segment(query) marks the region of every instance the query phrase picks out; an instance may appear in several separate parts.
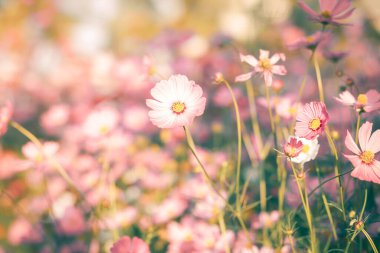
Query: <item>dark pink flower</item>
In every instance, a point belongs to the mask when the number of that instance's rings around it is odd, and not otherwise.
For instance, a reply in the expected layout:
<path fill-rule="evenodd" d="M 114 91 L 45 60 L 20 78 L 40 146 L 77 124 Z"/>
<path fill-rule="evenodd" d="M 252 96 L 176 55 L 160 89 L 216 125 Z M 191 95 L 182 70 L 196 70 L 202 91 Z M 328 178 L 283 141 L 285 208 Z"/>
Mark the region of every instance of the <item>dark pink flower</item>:
<path fill-rule="evenodd" d="M 295 137 L 291 137 L 287 140 L 289 141 L 284 145 L 283 150 L 286 156 L 290 158 L 292 158 L 298 156 L 302 151 L 303 147 L 303 143 Z"/>
<path fill-rule="evenodd" d="M 297 115 L 296 120 L 297 120 L 295 128 L 295 134 L 300 137 L 308 139 L 313 139 L 319 136 L 324 130 L 325 125 L 329 119 L 329 116 L 326 110 L 325 104 L 322 102 L 312 102 L 305 105 L 302 110 Z"/>
<path fill-rule="evenodd" d="M 351 2 L 348 0 L 319 0 L 320 8 L 320 12 L 318 13 L 313 10 L 307 5 L 302 1 L 299 2 L 300 7 L 309 15 L 311 20 L 321 23 L 324 25 L 332 24 L 333 25 L 340 25 L 345 24 L 340 21 L 347 18 L 352 14 L 354 10 L 351 5 Z"/>
<path fill-rule="evenodd" d="M 132 239 L 128 236 L 123 236 L 115 243 L 113 245 L 111 249 L 111 253 L 150 253 L 149 247 L 148 246 L 144 241 L 137 237 L 133 237 Z"/>

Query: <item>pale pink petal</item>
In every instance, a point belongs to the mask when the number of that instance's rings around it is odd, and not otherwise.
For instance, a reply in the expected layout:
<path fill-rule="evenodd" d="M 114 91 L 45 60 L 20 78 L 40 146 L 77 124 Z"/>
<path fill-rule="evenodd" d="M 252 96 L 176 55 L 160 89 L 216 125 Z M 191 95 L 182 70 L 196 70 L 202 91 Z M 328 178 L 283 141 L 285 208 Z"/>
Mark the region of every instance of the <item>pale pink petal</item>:
<path fill-rule="evenodd" d="M 235 82 L 243 82 L 249 80 L 252 76 L 254 72 L 253 71 L 245 74 L 240 75 L 235 78 Z"/>
<path fill-rule="evenodd" d="M 307 5 L 302 1 L 299 1 L 298 3 L 301 9 L 302 9 L 312 17 L 314 17 L 314 18 L 318 16 L 318 14 Z"/>
<path fill-rule="evenodd" d="M 327 11 L 325 10 L 329 11 L 333 10 L 333 9 L 337 4 L 337 0 L 319 0 L 320 10 L 323 11 Z M 339 3 L 339 0 L 338 1 Z"/>
<path fill-rule="evenodd" d="M 358 134 L 359 140 L 359 142 L 361 150 L 363 151 L 367 150 L 367 147 L 372 130 L 372 126 L 373 124 L 367 121 L 360 127 L 359 132 L 359 136 Z"/>
<path fill-rule="evenodd" d="M 353 8 L 349 10 L 349 11 L 341 13 L 342 14 L 336 15 L 332 18 L 334 19 L 344 19 L 350 16 L 351 16 L 355 9 L 356 8 Z"/>
<path fill-rule="evenodd" d="M 260 49 L 260 54 L 259 58 L 260 60 L 265 59 L 269 59 L 269 51 Z"/>
<path fill-rule="evenodd" d="M 371 136 L 367 145 L 367 150 L 372 151 L 374 153 L 376 153 L 380 151 L 380 129 L 378 130 L 376 130 Z"/>
<path fill-rule="evenodd" d="M 335 99 L 345 105 L 350 106 L 354 105 L 356 103 L 356 99 L 355 98 L 350 92 L 346 90 L 346 91 L 343 92 L 339 94 L 339 98 L 335 97 Z"/>
<path fill-rule="evenodd" d="M 273 78 L 272 73 L 268 72 L 270 71 L 265 71 L 264 73 L 264 77 L 265 83 L 266 85 L 271 86 L 273 81 Z"/>
<path fill-rule="evenodd" d="M 347 129 L 347 134 L 345 140 L 345 146 L 352 152 L 357 155 L 359 155 L 361 152 L 357 145 L 356 144 L 348 130 Z"/>
<path fill-rule="evenodd" d="M 362 162 L 358 155 L 346 155 L 344 154 L 345 157 L 352 163 L 354 167 L 357 167 L 361 165 L 362 163 Z"/>
<path fill-rule="evenodd" d="M 380 99 L 380 93 L 373 89 L 369 90 L 365 95 L 367 96 L 368 102 L 369 104 L 378 102 Z"/>
<path fill-rule="evenodd" d="M 272 73 L 274 74 L 281 75 L 285 75 L 287 74 L 287 70 L 286 70 L 285 66 L 281 65 L 275 65 L 273 66 L 272 67 Z"/>
<path fill-rule="evenodd" d="M 258 61 L 254 56 L 250 55 L 246 55 L 240 54 L 240 58 L 242 62 L 245 62 L 252 66 L 252 67 L 256 67 L 258 63 Z"/>

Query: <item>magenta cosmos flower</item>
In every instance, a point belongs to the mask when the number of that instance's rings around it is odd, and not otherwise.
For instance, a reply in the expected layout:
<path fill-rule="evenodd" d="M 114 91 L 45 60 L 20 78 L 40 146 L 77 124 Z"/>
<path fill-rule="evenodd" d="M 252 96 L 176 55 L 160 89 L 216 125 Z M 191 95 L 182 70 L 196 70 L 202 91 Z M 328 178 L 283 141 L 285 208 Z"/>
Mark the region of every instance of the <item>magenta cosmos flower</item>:
<path fill-rule="evenodd" d="M 350 175 L 361 180 L 368 181 L 380 184 L 380 162 L 377 160 L 375 158 L 376 153 L 380 151 L 380 130 L 377 130 L 371 135 L 373 123 L 367 122 L 360 127 L 358 135 L 359 139 L 360 149 L 356 144 L 353 139 L 350 133 L 347 130 L 347 135 L 345 141 L 346 147 L 355 155 L 343 155 L 354 165 L 354 169 Z"/>
<path fill-rule="evenodd" d="M 115 243 L 114 244 L 111 249 L 111 253 L 150 253 L 149 247 L 148 246 L 144 241 L 137 237 L 133 237 L 133 239 L 127 236 L 123 236 Z"/>
<path fill-rule="evenodd" d="M 340 25 L 345 24 L 340 21 L 349 17 L 353 13 L 354 9 L 351 5 L 351 2 L 348 0 L 319 0 L 320 8 L 320 13 L 318 13 L 313 10 L 307 5 L 302 1 L 299 2 L 300 7 L 309 15 L 311 20 L 321 23 L 324 25 L 332 24 L 335 25 Z"/>
<path fill-rule="evenodd" d="M 13 114 L 13 108 L 12 104 L 8 101 L 4 106 L 0 107 L 0 136 L 6 133 L 6 132 L 8 128 L 9 121 L 10 121 Z"/>
<path fill-rule="evenodd" d="M 343 104 L 348 106 L 352 106 L 359 112 L 371 112 L 379 109 L 380 107 L 380 93 L 375 90 L 372 89 L 370 90 L 364 94 L 359 94 L 357 98 L 355 100 L 355 98 L 349 91 L 345 91 L 339 94 L 339 98 L 335 98 L 335 99 Z"/>
<path fill-rule="evenodd" d="M 295 137 L 289 137 L 288 140 L 288 142 L 284 145 L 283 150 L 285 155 L 289 158 L 293 158 L 298 156 L 302 151 L 303 147 L 303 143 Z"/>
<path fill-rule="evenodd" d="M 280 60 L 285 61 L 286 58 L 284 54 L 280 53 L 276 53 L 271 57 L 269 59 L 269 51 L 264 50 L 260 50 L 260 55 L 258 61 L 253 55 L 244 55 L 240 54 L 240 58 L 242 62 L 246 62 L 253 67 L 252 71 L 245 74 L 240 75 L 235 78 L 235 82 L 241 82 L 246 81 L 251 78 L 254 74 L 259 73 L 263 74 L 266 85 L 271 86 L 272 84 L 273 74 L 281 75 L 285 75 L 287 72 L 286 68 L 282 65 L 274 65 Z"/>
<path fill-rule="evenodd" d="M 157 83 L 151 91 L 151 94 L 154 99 L 146 99 L 146 105 L 152 109 L 149 113 L 150 120 L 155 125 L 161 128 L 171 128 L 190 125 L 195 117 L 203 114 L 206 103 L 206 98 L 202 97 L 203 92 L 201 87 L 183 75 L 173 75 L 167 80 L 163 80 Z"/>
<path fill-rule="evenodd" d="M 297 115 L 296 119 L 297 121 L 295 127 L 295 134 L 299 137 L 305 138 L 310 140 L 315 138 L 319 136 L 324 130 L 325 125 L 329 119 L 329 115 L 328 114 L 324 102 L 312 102 L 304 105 L 303 109 Z"/>

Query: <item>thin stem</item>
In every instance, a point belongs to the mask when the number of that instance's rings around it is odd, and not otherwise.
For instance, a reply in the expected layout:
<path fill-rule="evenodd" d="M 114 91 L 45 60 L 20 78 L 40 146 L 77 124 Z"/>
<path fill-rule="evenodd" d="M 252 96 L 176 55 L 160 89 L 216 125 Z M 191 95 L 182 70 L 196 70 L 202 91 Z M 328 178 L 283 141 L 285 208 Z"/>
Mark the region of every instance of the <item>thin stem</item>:
<path fill-rule="evenodd" d="M 275 132 L 275 128 L 274 121 L 272 113 L 271 103 L 270 102 L 269 89 L 267 84 L 265 84 L 265 91 L 267 103 L 268 111 L 270 119 L 271 128 L 273 135 Z"/>
<path fill-rule="evenodd" d="M 224 218 L 224 213 L 222 212 L 220 212 L 218 216 L 218 221 L 220 228 L 221 231 L 223 236 L 225 237 L 226 235 L 226 226 Z M 229 246 L 227 242 L 224 243 L 224 244 L 226 252 L 226 253 L 230 253 L 231 252 Z"/>
<path fill-rule="evenodd" d="M 237 165 L 236 171 L 237 169 L 236 180 L 236 188 L 235 192 L 236 196 L 236 212 L 240 212 L 241 208 L 240 201 L 240 176 L 241 164 L 242 144 L 242 134 L 240 116 L 239 110 L 236 98 L 230 85 L 227 81 L 223 79 L 223 83 L 225 84 L 231 95 L 234 107 L 236 119 L 237 135 L 238 146 L 237 149 Z"/>
<path fill-rule="evenodd" d="M 358 114 L 356 126 L 355 138 L 355 142 L 357 145 L 358 141 L 358 137 L 360 122 L 361 118 L 361 114 L 359 112 Z"/>
<path fill-rule="evenodd" d="M 318 62 L 315 56 L 315 54 L 313 54 L 313 61 L 317 78 L 317 82 L 319 94 L 320 100 L 321 102 L 325 102 L 324 101 L 323 86 L 322 81 L 320 69 Z"/>
<path fill-rule="evenodd" d="M 365 189 L 364 196 L 364 200 L 361 212 L 359 217 L 359 221 L 362 221 L 362 217 L 363 217 L 366 205 L 368 192 L 367 186 Z"/>
<path fill-rule="evenodd" d="M 315 243 L 315 239 L 314 230 L 312 224 L 312 220 L 308 202 L 308 199 L 304 196 L 301 184 L 300 184 L 296 170 L 294 166 L 293 162 L 290 161 L 291 167 L 296 180 L 297 185 L 302 203 L 304 208 L 310 232 L 311 246 L 311 250 L 312 252 L 316 252 Z"/>
<path fill-rule="evenodd" d="M 211 186 L 219 197 L 224 200 L 225 203 L 228 208 L 234 213 L 234 208 L 229 204 L 227 199 L 219 192 L 216 186 L 209 175 L 205 168 L 203 164 L 200 160 L 195 148 L 194 142 L 191 135 L 189 129 L 185 126 L 183 127 L 186 135 L 187 141 L 188 146 L 194 157 L 196 158 L 197 162 L 201 168 L 202 170 L 202 172 L 206 180 Z"/>
<path fill-rule="evenodd" d="M 260 128 L 258 122 L 257 114 L 256 110 L 255 99 L 254 90 L 251 83 L 247 81 L 246 85 L 248 101 L 250 110 L 250 114 L 252 123 L 252 127 L 255 137 L 257 140 L 257 144 L 260 155 L 261 157 L 261 153 L 260 152 L 263 145 Z"/>
<path fill-rule="evenodd" d="M 378 251 L 371 237 L 363 227 L 362 231 L 364 235 L 365 235 L 371 246 L 374 252 L 374 253 L 378 253 Z"/>

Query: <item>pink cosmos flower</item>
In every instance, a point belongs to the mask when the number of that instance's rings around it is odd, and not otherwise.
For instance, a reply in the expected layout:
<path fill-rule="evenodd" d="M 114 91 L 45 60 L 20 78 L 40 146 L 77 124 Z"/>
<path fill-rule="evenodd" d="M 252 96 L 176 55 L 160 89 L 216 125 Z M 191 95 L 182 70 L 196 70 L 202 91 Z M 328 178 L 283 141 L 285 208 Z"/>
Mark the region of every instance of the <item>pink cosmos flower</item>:
<path fill-rule="evenodd" d="M 329 118 L 324 102 L 312 102 L 304 105 L 303 109 L 297 115 L 296 119 L 297 121 L 295 127 L 295 134 L 300 137 L 308 139 L 313 139 L 317 137 L 324 131 L 325 125 L 328 122 Z"/>
<path fill-rule="evenodd" d="M 193 81 L 189 80 L 185 75 L 173 75 L 167 80 L 163 80 L 157 83 L 153 89 L 152 87 L 151 94 L 154 99 L 146 99 L 146 105 L 152 109 L 149 113 L 150 121 L 159 128 L 171 128 L 184 126 L 188 126 L 192 123 L 194 118 L 203 114 L 206 102 L 206 98 L 202 97 L 203 92 L 202 88 Z"/>
<path fill-rule="evenodd" d="M 132 239 L 128 236 L 123 236 L 115 243 L 114 244 L 111 249 L 111 253 L 150 253 L 149 247 L 148 246 L 144 241 L 137 237 L 133 237 Z"/>
<path fill-rule="evenodd" d="M 327 40 L 331 38 L 331 33 L 326 33 L 319 31 L 309 36 L 299 38 L 299 39 L 286 46 L 291 50 L 303 48 L 305 48 L 313 50 L 320 44 L 320 42 Z"/>
<path fill-rule="evenodd" d="M 290 137 L 287 143 L 284 145 L 283 150 L 285 154 L 288 158 L 293 158 L 298 156 L 302 151 L 303 147 L 303 143 L 295 137 Z"/>
<path fill-rule="evenodd" d="M 348 91 L 347 90 L 339 94 L 339 98 L 335 98 L 335 99 L 343 104 L 348 106 L 352 106 L 359 112 L 371 112 L 379 109 L 380 107 L 380 93 L 375 90 L 372 89 L 370 90 L 364 94 L 359 94 L 357 98 L 355 100 L 355 97 Z"/>
<path fill-rule="evenodd" d="M 273 74 L 282 75 L 286 75 L 287 71 L 283 65 L 274 65 L 280 60 L 285 61 L 286 58 L 284 54 L 280 53 L 275 54 L 269 58 L 269 51 L 264 50 L 260 50 L 260 55 L 258 61 L 253 55 L 244 55 L 240 54 L 240 58 L 242 62 L 246 62 L 254 68 L 253 71 L 237 76 L 235 79 L 236 82 L 241 82 L 246 81 L 251 78 L 254 74 L 259 73 L 263 74 L 266 85 L 271 86 L 272 84 Z"/>
<path fill-rule="evenodd" d="M 13 114 L 13 108 L 12 104 L 8 101 L 5 105 L 0 108 L 0 136 L 4 134 L 7 130 L 9 121 L 10 121 Z"/>
<path fill-rule="evenodd" d="M 302 1 L 299 2 L 300 7 L 309 15 L 311 20 L 321 23 L 324 25 L 332 24 L 333 25 L 340 25 L 344 24 L 340 21 L 349 17 L 355 9 L 351 7 L 351 2 L 348 0 L 319 0 L 320 8 L 320 13 L 318 13 L 313 10 L 307 5 Z"/>
<path fill-rule="evenodd" d="M 85 120 L 83 124 L 82 129 L 85 135 L 89 137 L 96 138 L 104 137 L 114 130 L 117 126 L 119 122 L 120 118 L 118 111 L 114 108 L 110 106 L 104 106 L 106 107 L 99 108 L 90 113 Z"/>
<path fill-rule="evenodd" d="M 361 180 L 368 181 L 380 184 L 380 162 L 377 160 L 375 158 L 376 153 L 380 151 L 380 130 L 376 130 L 371 136 L 372 128 L 373 124 L 367 121 L 360 127 L 358 135 L 359 139 L 360 149 L 354 141 L 350 133 L 347 130 L 347 135 L 345 141 L 346 147 L 355 155 L 344 155 L 353 165 L 355 169 L 351 172 L 351 176 L 355 177 Z"/>

